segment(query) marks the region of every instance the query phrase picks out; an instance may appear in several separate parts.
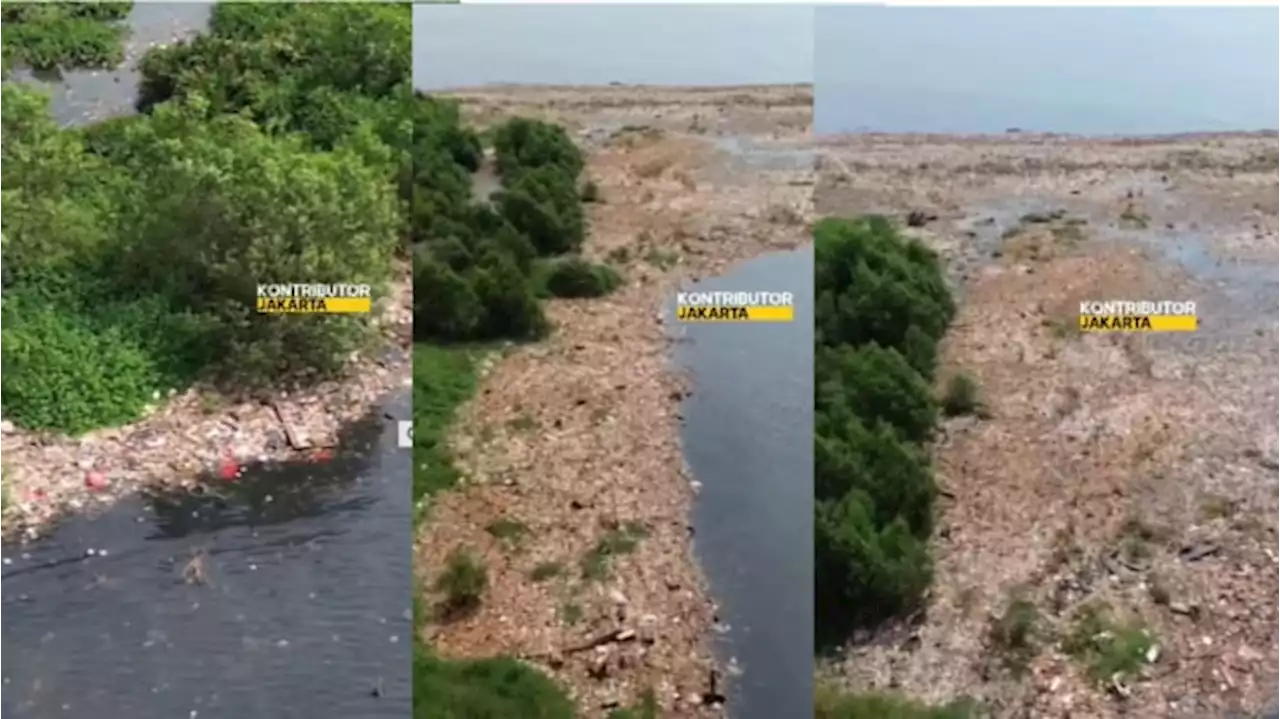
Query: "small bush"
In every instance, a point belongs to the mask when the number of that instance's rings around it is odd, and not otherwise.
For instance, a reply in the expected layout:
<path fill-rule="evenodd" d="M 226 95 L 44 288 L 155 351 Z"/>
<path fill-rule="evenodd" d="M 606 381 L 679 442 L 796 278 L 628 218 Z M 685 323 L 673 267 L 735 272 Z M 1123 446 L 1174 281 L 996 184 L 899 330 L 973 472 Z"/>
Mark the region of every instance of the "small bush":
<path fill-rule="evenodd" d="M 603 580 L 608 574 L 612 560 L 616 557 L 633 552 L 648 532 L 646 527 L 638 523 L 629 523 L 623 526 L 610 529 L 602 536 L 593 549 L 584 556 L 581 563 L 582 575 L 585 580 Z"/>
<path fill-rule="evenodd" d="M 974 414 L 981 409 L 977 385 L 973 378 L 966 374 L 961 373 L 952 376 L 948 382 L 942 399 L 941 406 L 944 414 L 949 417 Z"/>
<path fill-rule="evenodd" d="M 88 67 L 104 68 L 113 67 L 123 61 L 125 29 L 119 22 L 130 12 L 132 3 L 98 3 L 81 5 L 67 2 L 20 4 L 5 7 L 3 17 L 3 41 L 5 66 L 23 65 L 39 70 Z"/>
<path fill-rule="evenodd" d="M 530 529 L 524 523 L 506 518 L 492 521 L 485 528 L 487 533 L 504 544 L 509 548 L 518 548 Z"/>
<path fill-rule="evenodd" d="M 529 118 L 512 118 L 495 129 L 492 134 L 494 148 L 499 170 L 506 180 L 517 180 L 523 173 L 537 169 L 552 169 L 573 181 L 580 174 L 585 164 L 582 153 L 569 137 L 562 127 Z"/>
<path fill-rule="evenodd" d="M 1147 660 L 1147 653 L 1157 642 L 1148 629 L 1138 622 L 1119 622 L 1104 605 L 1090 605 L 1083 608 L 1077 613 L 1072 630 L 1063 640 L 1062 650 L 1083 663 L 1089 676 L 1096 682 L 1104 683 L 1113 679 L 1127 680 L 1136 676 Z"/>
<path fill-rule="evenodd" d="M 604 296 L 615 290 L 621 283 L 621 277 L 615 269 L 606 265 L 592 263 L 580 257 L 570 257 L 553 263 L 545 280 L 546 291 L 552 296 L 563 298 L 590 298 Z"/>
<path fill-rule="evenodd" d="M 487 571 L 482 563 L 471 553 L 461 548 L 457 548 L 448 555 L 444 570 L 437 580 L 435 586 L 436 591 L 443 594 L 442 608 L 449 614 L 469 611 L 479 606 L 488 585 Z"/>
<path fill-rule="evenodd" d="M 584 610 L 580 604 L 571 601 L 562 605 L 559 612 L 561 620 L 567 625 L 572 626 L 580 622 L 584 615 Z"/>
<path fill-rule="evenodd" d="M 593 181 L 587 181 L 583 186 L 580 194 L 580 198 L 583 202 L 590 203 L 599 202 L 601 198 L 598 184 Z"/>
<path fill-rule="evenodd" d="M 535 582 L 543 582 L 561 575 L 564 571 L 564 567 L 560 562 L 552 561 L 538 563 L 530 572 L 530 579 Z"/>
<path fill-rule="evenodd" d="M 999 659 L 1001 665 L 1015 677 L 1023 676 L 1029 668 L 1029 664 L 1039 652 L 1040 624 L 1040 615 L 1034 603 L 1024 598 L 1015 598 L 1006 608 L 1003 614 L 992 622 L 988 635 L 989 646 Z"/>

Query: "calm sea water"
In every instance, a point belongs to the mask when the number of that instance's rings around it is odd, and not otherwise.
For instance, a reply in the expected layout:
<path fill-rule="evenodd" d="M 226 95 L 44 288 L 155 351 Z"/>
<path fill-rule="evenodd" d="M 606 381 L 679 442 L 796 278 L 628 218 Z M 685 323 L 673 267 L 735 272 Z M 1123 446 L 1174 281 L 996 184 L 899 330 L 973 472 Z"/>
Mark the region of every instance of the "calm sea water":
<path fill-rule="evenodd" d="M 772 6 L 561 5 L 415 5 L 414 10 L 414 85 L 424 90 L 498 83 L 556 84 L 606 84 L 610 82 L 671 85 L 720 85 L 811 82 L 813 75 L 813 9 L 802 7 Z"/>

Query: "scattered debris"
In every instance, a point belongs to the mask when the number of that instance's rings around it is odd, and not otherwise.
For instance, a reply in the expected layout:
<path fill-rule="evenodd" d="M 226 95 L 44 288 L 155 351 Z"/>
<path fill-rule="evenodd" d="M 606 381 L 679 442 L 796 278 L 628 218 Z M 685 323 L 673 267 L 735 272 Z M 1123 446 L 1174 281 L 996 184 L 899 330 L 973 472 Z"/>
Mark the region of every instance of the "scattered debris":
<path fill-rule="evenodd" d="M 1185 546 L 1179 551 L 1179 555 L 1184 561 L 1191 562 L 1195 562 L 1214 555 L 1218 554 L 1221 548 L 1216 543 L 1205 541 L 1200 541 Z"/>
<path fill-rule="evenodd" d="M 189 561 L 184 565 L 182 573 L 183 579 L 187 584 L 200 585 L 207 584 L 207 553 L 202 548 L 193 553 Z"/>
<path fill-rule="evenodd" d="M 271 406 L 277 417 L 291 447 L 295 450 L 300 451 L 312 448 L 312 445 L 300 431 L 289 422 L 279 403 L 272 402 Z"/>

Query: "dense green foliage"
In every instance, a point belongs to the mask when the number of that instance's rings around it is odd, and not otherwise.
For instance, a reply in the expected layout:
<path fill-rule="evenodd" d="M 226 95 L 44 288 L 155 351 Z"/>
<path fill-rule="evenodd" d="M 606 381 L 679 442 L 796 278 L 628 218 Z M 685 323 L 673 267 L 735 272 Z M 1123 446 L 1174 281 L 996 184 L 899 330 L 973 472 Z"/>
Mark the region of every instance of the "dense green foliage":
<path fill-rule="evenodd" d="M 559 263 L 554 258 L 580 250 L 587 228 L 578 182 L 585 160 L 562 128 L 536 120 L 515 117 L 491 131 L 495 164 L 501 174 L 503 188 L 486 201 L 472 197 L 471 175 L 485 161 L 480 137 L 464 125 L 456 105 L 443 100 L 422 98 L 428 110 L 415 117 L 414 184 L 411 237 L 414 243 L 415 336 L 419 341 L 446 342 L 537 339 L 550 330 L 538 300 L 544 293 L 567 297 L 592 297 L 607 293 L 620 284 L 615 270 L 571 258 Z"/>
<path fill-rule="evenodd" d="M 815 228 L 815 395 L 815 574 L 817 643 L 821 648 L 842 642 L 853 628 L 867 627 L 915 608 L 932 577 L 928 544 L 937 489 L 923 444 L 931 437 L 939 411 L 932 390 L 938 343 L 956 311 L 936 255 L 916 241 L 905 241 L 884 218 L 826 219 Z M 872 716 L 861 710 L 846 709 L 829 716 Z"/>
<path fill-rule="evenodd" d="M 122 60 L 125 29 L 121 22 L 130 12 L 133 2 L 100 2 L 90 3 L 49 2 L 45 3 L 11 3 L 0 9 L 0 17 L 3 21 L 3 60 L 5 71 L 17 64 L 39 70 L 81 67 L 113 67 Z"/>
<path fill-rule="evenodd" d="M 269 316 L 256 314 L 254 303 L 258 282 L 367 282 L 378 291 L 386 285 L 406 225 L 409 193 L 403 187 L 415 100 L 408 86 L 411 13 L 405 6 L 279 5 L 218 5 L 207 37 L 150 52 L 143 61 L 143 115 L 110 120 L 78 130 L 60 129 L 49 113 L 47 99 L 34 89 L 6 84 L 3 90 L 4 414 L 25 426 L 77 432 L 130 420 L 157 394 L 203 377 L 242 390 L 272 385 L 287 377 L 306 380 L 333 374 L 372 336 L 367 316 Z M 5 46 L 35 32 L 53 10 L 6 9 Z M 73 18 L 117 16 L 106 5 L 58 10 Z"/>

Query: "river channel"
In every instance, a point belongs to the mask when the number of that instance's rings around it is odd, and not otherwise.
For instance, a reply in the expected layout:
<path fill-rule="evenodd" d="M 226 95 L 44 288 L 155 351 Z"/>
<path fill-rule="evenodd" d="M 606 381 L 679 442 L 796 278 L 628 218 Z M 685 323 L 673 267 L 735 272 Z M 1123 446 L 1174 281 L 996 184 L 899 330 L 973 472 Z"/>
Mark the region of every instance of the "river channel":
<path fill-rule="evenodd" d="M 696 290 L 762 290 L 795 292 L 796 313 L 794 322 L 771 324 L 677 324 L 683 338 L 676 344 L 676 363 L 692 375 L 694 392 L 683 404 L 682 439 L 686 459 L 701 488 L 694 510 L 695 549 L 720 605 L 719 619 L 725 629 L 717 644 L 722 658 L 742 673 L 730 678 L 729 713 L 735 719 L 766 719 L 813 716 L 813 409 L 812 248 L 755 258 L 720 277 L 698 282 Z"/>

